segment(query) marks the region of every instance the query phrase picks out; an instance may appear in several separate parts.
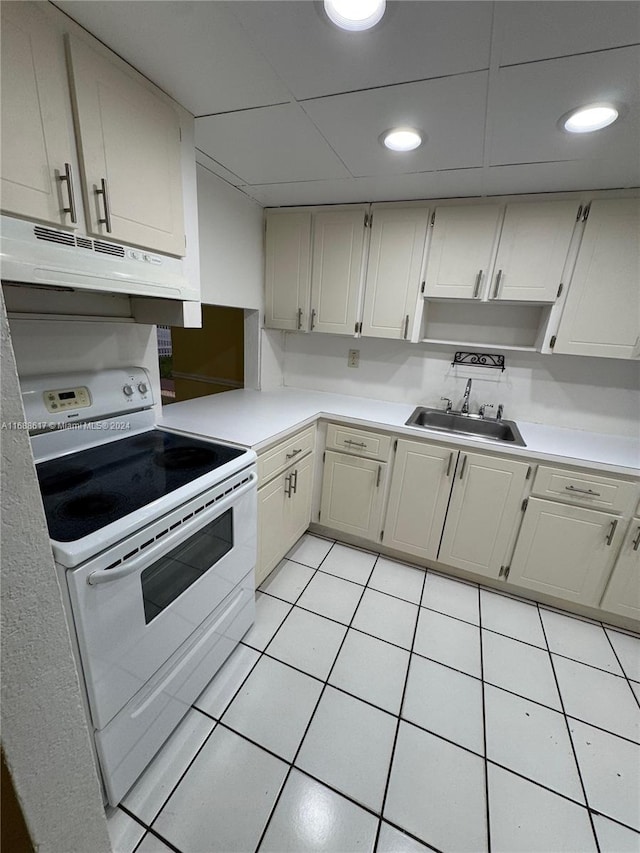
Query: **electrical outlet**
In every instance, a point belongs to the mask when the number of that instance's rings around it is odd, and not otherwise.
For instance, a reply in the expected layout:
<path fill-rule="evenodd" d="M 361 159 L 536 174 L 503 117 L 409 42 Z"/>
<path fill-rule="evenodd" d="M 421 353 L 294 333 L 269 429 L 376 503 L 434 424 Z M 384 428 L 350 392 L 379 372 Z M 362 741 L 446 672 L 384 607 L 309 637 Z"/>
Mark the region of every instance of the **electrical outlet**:
<path fill-rule="evenodd" d="M 360 351 L 357 349 L 350 349 L 348 353 L 348 367 L 353 368 L 358 368 L 359 366 Z"/>

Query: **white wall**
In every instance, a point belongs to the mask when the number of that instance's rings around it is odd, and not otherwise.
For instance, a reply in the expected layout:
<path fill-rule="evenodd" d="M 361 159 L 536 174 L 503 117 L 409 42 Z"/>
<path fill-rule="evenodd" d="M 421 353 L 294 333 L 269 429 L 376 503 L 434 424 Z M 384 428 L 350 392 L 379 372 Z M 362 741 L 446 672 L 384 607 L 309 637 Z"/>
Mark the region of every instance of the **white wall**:
<path fill-rule="evenodd" d="M 452 368 L 451 363 L 456 348 L 365 338 L 358 339 L 330 335 L 285 333 L 283 360 L 283 383 L 288 386 L 441 407 L 440 397 L 445 395 L 453 399 L 454 408 L 459 408 L 467 377 L 473 378 L 471 403 L 474 410 L 482 403 L 504 403 L 504 418 L 617 435 L 637 436 L 640 416 L 640 380 L 638 362 L 506 351 L 506 368 L 504 372 L 479 368 Z M 360 349 L 360 368 L 347 368 L 347 355 L 350 348 Z M 486 352 L 500 351 L 490 347 L 478 348 Z"/>
<path fill-rule="evenodd" d="M 200 258 L 201 298 L 203 303 L 235 307 L 264 310 L 263 262 L 263 212 L 259 205 L 202 166 L 197 164 L 197 173 Z"/>
<path fill-rule="evenodd" d="M 5 756 L 35 849 L 45 853 L 106 853 L 111 850 L 79 687 L 27 433 L 8 425 L 25 421 L 3 300 L 0 295 L 2 359 L 2 477 L 2 737 Z"/>

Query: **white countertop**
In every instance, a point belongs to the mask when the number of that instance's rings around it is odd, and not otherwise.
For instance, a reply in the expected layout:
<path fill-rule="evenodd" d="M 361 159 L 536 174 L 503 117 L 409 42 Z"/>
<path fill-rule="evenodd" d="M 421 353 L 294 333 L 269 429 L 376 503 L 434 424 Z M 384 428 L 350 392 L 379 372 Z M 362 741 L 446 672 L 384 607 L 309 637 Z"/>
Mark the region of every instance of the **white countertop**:
<path fill-rule="evenodd" d="M 257 451 L 318 418 L 334 418 L 373 428 L 379 428 L 440 443 L 469 446 L 474 448 L 551 461 L 586 465 L 621 474 L 638 474 L 640 467 L 640 440 L 516 421 L 526 446 L 523 448 L 466 437 L 460 437 L 418 427 L 408 427 L 404 424 L 414 410 L 415 405 L 291 388 L 282 388 L 271 391 L 237 390 L 165 406 L 158 424 L 167 428 L 250 447 Z"/>

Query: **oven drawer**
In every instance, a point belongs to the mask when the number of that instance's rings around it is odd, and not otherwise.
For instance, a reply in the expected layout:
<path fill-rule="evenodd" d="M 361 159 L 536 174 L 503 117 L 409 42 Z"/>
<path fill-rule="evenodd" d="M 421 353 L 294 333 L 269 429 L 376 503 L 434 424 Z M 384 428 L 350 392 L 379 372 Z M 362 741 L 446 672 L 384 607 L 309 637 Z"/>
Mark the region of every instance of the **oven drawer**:
<path fill-rule="evenodd" d="M 573 504 L 622 513 L 631 508 L 637 494 L 637 485 L 631 482 L 587 472 L 573 472 L 547 466 L 539 466 L 534 481 L 531 494 L 539 497 L 566 500 Z"/>
<path fill-rule="evenodd" d="M 108 799 L 114 807 L 120 801 L 145 768 L 254 621 L 255 609 L 253 574 L 249 573 L 235 592 L 226 599 L 187 643 L 162 667 L 145 687 L 115 716 L 103 730 L 95 732 L 95 740 Z"/>
<path fill-rule="evenodd" d="M 351 427 L 342 426 L 331 423 L 327 427 L 326 450 L 332 450 L 345 451 L 355 455 L 382 461 L 388 461 L 391 445 L 391 436 L 379 434 Z"/>
<path fill-rule="evenodd" d="M 263 485 L 291 464 L 299 461 L 314 450 L 316 428 L 315 425 L 307 429 L 301 431 L 275 446 L 261 453 L 258 459 L 258 472 L 259 486 Z"/>

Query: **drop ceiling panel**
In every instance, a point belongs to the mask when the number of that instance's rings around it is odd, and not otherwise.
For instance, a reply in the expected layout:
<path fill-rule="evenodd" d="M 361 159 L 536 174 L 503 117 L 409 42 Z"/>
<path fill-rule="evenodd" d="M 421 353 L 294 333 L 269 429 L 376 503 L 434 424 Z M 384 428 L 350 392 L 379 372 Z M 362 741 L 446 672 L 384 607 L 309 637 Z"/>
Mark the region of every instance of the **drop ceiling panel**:
<path fill-rule="evenodd" d="M 519 193 L 534 193 L 624 188 L 637 185 L 629 181 L 627 168 L 615 161 L 607 161 L 598 159 L 563 162 L 539 163 L 491 167 L 487 172 L 484 184 L 484 193 L 488 195 L 497 195 Z"/>
<path fill-rule="evenodd" d="M 640 48 L 633 47 L 500 69 L 492 92 L 490 116 L 490 165 L 601 158 L 624 164 L 631 174 L 637 173 L 639 161 L 640 117 L 640 94 L 637 87 L 640 74 Z M 626 104 L 629 112 L 612 126 L 591 134 L 568 134 L 557 126 L 559 118 L 569 110 L 586 103 L 610 100 Z"/>
<path fill-rule="evenodd" d="M 495 4 L 497 48 L 497 56 L 501 65 L 506 65 L 618 47 L 640 42 L 640 4 L 636 2 L 590 2 L 565 2 L 561 0 L 553 0 L 545 2 L 523 2 L 499 2 Z"/>
<path fill-rule="evenodd" d="M 254 1 L 228 4 L 287 86 L 298 100 L 325 95 L 488 68 L 489 60 L 493 4 L 488 2 L 389 2 L 382 22 L 369 32 L 349 33 L 341 30 L 329 22 L 320 3 L 296 0 Z"/>
<path fill-rule="evenodd" d="M 458 76 L 376 89 L 304 102 L 302 106 L 354 176 L 396 174 L 478 166 L 482 165 L 485 104 L 488 76 L 486 72 L 476 72 Z M 392 152 L 382 146 L 378 138 L 383 131 L 396 125 L 410 125 L 426 132 L 426 142 L 413 152 Z"/>
<path fill-rule="evenodd" d="M 158 85 L 194 115 L 199 115 L 289 101 L 289 93 L 225 4 L 217 2 L 157 2 L 153 0 L 134 0 L 130 2 L 61 0 L 55 4 Z"/>
<path fill-rule="evenodd" d="M 349 173 L 300 107 L 294 104 L 289 104 L 195 119 L 196 146 L 237 175 L 247 184 L 348 177 Z"/>

